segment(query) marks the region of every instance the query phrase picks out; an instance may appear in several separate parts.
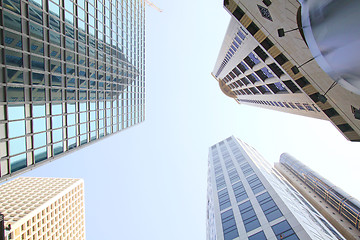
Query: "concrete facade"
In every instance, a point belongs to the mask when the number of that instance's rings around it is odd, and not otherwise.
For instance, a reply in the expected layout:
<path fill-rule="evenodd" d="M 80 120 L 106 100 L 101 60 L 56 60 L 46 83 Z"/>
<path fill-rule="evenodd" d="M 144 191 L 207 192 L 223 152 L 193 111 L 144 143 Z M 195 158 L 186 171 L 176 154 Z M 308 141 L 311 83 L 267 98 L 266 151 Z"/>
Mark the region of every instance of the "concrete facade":
<path fill-rule="evenodd" d="M 29 240 L 36 239 L 49 240 L 74 239 L 85 240 L 85 224 L 84 185 L 83 180 L 79 179 L 46 178 L 20 177 L 0 186 L 0 211 L 5 217 L 5 226 L 7 229 L 7 239 L 21 240 L 24 239 Z"/>
<path fill-rule="evenodd" d="M 328 120 L 350 141 L 360 141 L 360 121 L 354 117 L 354 110 L 360 108 L 360 96 L 347 90 L 339 85 L 331 86 L 334 82 L 319 66 L 313 58 L 301 31 L 297 30 L 285 33 L 283 37 L 278 37 L 278 29 L 291 30 L 301 27 L 301 4 L 295 0 L 270 1 L 271 5 L 267 6 L 262 2 L 250 1 L 229 0 L 224 2 L 224 7 L 232 16 L 227 32 L 212 74 L 219 83 L 220 87 L 231 94 L 226 95 L 235 99 L 238 103 L 251 105 L 296 114 Z M 326 94 L 327 101 L 323 103 L 319 101 L 319 95 Z M 294 66 L 298 68 L 297 74 L 292 70 Z M 241 39 L 241 34 L 246 37 Z"/>

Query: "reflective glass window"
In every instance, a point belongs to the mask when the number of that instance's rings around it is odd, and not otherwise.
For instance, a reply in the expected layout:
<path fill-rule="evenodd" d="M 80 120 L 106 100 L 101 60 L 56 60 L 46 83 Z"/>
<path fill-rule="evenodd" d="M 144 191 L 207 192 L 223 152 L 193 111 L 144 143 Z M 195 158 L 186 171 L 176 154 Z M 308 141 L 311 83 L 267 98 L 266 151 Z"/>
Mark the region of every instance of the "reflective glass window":
<path fill-rule="evenodd" d="M 4 26 L 10 29 L 12 29 L 21 32 L 21 20 L 18 16 L 18 15 L 16 16 L 6 11 L 3 11 L 4 21 Z"/>
<path fill-rule="evenodd" d="M 6 49 L 5 52 L 5 60 L 6 64 L 14 66 L 21 67 L 23 66 L 23 57 L 21 52 L 11 51 L 13 50 Z"/>
<path fill-rule="evenodd" d="M 266 192 L 256 197 L 266 217 L 269 222 L 274 220 L 282 216 L 282 214 L 280 210 L 276 204 L 273 200 L 268 192 Z"/>
<path fill-rule="evenodd" d="M 297 240 L 299 239 L 287 221 L 286 220 L 272 226 L 273 231 L 277 238 L 279 240 L 287 239 L 288 240 Z"/>
<path fill-rule="evenodd" d="M 261 231 L 248 237 L 249 240 L 267 240 L 267 239 L 263 231 Z"/>
<path fill-rule="evenodd" d="M 15 155 L 19 153 L 27 151 L 26 150 L 26 146 L 25 137 L 22 137 L 18 138 L 9 140 L 10 154 L 10 156 Z"/>
<path fill-rule="evenodd" d="M 46 147 L 42 148 L 41 148 L 34 151 L 34 156 L 36 164 L 38 162 L 44 161 L 43 160 L 47 159 L 47 152 Z"/>
<path fill-rule="evenodd" d="M 248 201 L 239 205 L 239 208 L 243 222 L 244 225 L 247 232 L 248 232 L 260 226 L 260 224 L 257 217 L 255 212 L 250 201 Z"/>
<path fill-rule="evenodd" d="M 53 149 L 54 155 L 57 155 L 63 152 L 63 142 L 61 142 L 53 145 Z"/>
<path fill-rule="evenodd" d="M 26 155 L 27 154 L 21 154 L 10 158 L 11 172 L 14 172 L 26 167 L 27 166 Z"/>
<path fill-rule="evenodd" d="M 46 144 L 46 133 L 44 132 L 45 133 L 35 134 L 33 136 L 33 147 L 36 148 L 43 146 L 47 145 Z"/>

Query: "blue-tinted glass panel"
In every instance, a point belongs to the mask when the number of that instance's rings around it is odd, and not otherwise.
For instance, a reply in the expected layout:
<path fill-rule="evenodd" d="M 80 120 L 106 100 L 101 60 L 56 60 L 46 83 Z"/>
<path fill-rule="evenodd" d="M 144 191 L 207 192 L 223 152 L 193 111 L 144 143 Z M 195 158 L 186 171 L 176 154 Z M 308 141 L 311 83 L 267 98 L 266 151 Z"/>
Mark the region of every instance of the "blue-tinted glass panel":
<path fill-rule="evenodd" d="M 23 120 L 19 121 L 13 121 L 8 123 L 9 132 L 8 133 L 8 137 L 11 138 L 22 136 L 26 135 L 25 134 L 25 121 Z"/>
<path fill-rule="evenodd" d="M 33 142 L 34 148 L 39 148 L 37 147 L 45 146 L 46 144 L 46 134 L 45 132 L 43 133 L 33 135 Z"/>
<path fill-rule="evenodd" d="M 263 231 L 259 232 L 255 234 L 248 237 L 249 240 L 267 240 L 267 239 Z"/>
<path fill-rule="evenodd" d="M 41 132 L 46 130 L 46 120 L 47 119 L 43 118 L 32 119 L 33 125 L 33 131 L 34 133 Z"/>
<path fill-rule="evenodd" d="M 25 137 L 22 137 L 18 138 L 9 140 L 10 154 L 10 156 L 20 153 L 25 152 L 26 150 L 26 148 Z"/>
<path fill-rule="evenodd" d="M 63 113 L 62 109 L 62 105 L 60 104 L 52 104 L 52 115 L 58 115 Z"/>
<path fill-rule="evenodd" d="M 20 155 L 13 157 L 10 158 L 11 172 L 14 172 L 26 167 L 27 166 L 26 155 L 27 154 L 20 154 Z"/>
<path fill-rule="evenodd" d="M 52 133 L 53 138 L 53 142 L 58 142 L 62 140 L 63 140 L 63 130 L 61 129 L 56 129 L 58 130 L 53 130 Z"/>
<path fill-rule="evenodd" d="M 33 104 L 32 106 L 33 110 L 32 114 L 34 118 L 35 117 L 41 117 L 45 116 L 46 112 L 45 111 L 45 106 L 44 104 L 38 105 Z"/>
<path fill-rule="evenodd" d="M 236 223 L 234 218 L 233 211 L 232 209 L 229 210 L 221 214 L 222 226 L 223 228 L 224 240 L 231 240 L 239 236 L 237 229 Z"/>
<path fill-rule="evenodd" d="M 17 106 L 11 105 L 13 106 L 8 106 L 8 120 L 12 120 L 23 119 L 25 118 L 25 110 L 24 105 L 15 105 Z"/>
<path fill-rule="evenodd" d="M 44 148 L 38 149 L 34 151 L 34 156 L 36 164 L 37 163 L 42 161 L 46 159 L 47 159 L 47 151 L 45 146 Z"/>
<path fill-rule="evenodd" d="M 280 210 L 276 204 L 273 200 L 268 192 L 266 192 L 256 197 L 266 217 L 269 222 L 274 220 L 282 216 L 282 214 Z"/>
<path fill-rule="evenodd" d="M 63 152 L 63 142 L 61 142 L 53 145 L 53 149 L 54 155 L 57 155 Z"/>
<path fill-rule="evenodd" d="M 248 201 L 239 205 L 239 208 L 243 222 L 244 225 L 247 232 L 251 231 L 251 230 L 255 229 L 260 226 L 260 224 L 257 217 L 255 212 L 252 206 L 250 201 Z"/>
<path fill-rule="evenodd" d="M 285 220 L 273 226 L 272 227 L 273 231 L 276 236 L 278 240 L 282 240 L 286 239 L 289 240 L 293 240 L 291 239 L 297 240 L 299 239 L 287 221 Z"/>

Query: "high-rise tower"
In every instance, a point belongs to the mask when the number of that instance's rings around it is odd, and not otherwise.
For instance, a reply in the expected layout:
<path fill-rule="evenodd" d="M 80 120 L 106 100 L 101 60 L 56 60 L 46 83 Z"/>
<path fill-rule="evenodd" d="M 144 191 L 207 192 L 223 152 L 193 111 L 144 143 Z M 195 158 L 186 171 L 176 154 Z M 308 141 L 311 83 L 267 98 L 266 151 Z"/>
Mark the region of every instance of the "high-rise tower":
<path fill-rule="evenodd" d="M 347 240 L 355 240 L 360 238 L 360 202 L 356 199 L 335 185 L 288 154 L 286 153 L 282 153 L 279 163 L 275 163 L 275 167 L 300 193 L 325 217 Z"/>
<path fill-rule="evenodd" d="M 68 0 L 64 1 L 54 0 L 6 0 L 0 3 L 1 20 L 0 37 L 0 165 L 0 181 L 36 166 L 86 144 L 144 121 L 145 105 L 145 59 L 144 55 L 145 39 L 145 17 L 144 2 L 140 0 L 113 1 L 107 0 Z"/>
<path fill-rule="evenodd" d="M 285 179 L 262 158 L 257 151 L 245 143 L 234 137 L 230 137 L 214 145 L 209 149 L 208 192 L 207 221 L 207 240 L 214 240 L 251 239 L 249 240 L 278 239 L 344 239 L 324 218 L 321 214 L 312 207 Z"/>
<path fill-rule="evenodd" d="M 47 178 L 20 177 L 4 184 L 0 186 L 0 212 L 5 216 L 5 228 L 7 239 L 81 239 L 85 240 L 85 217 L 84 194 L 84 184 L 82 179 Z"/>
<path fill-rule="evenodd" d="M 324 14 L 328 25 L 319 27 L 313 25 L 314 34 L 323 41 L 321 48 L 325 55 L 334 62 L 338 61 L 331 54 L 335 51 L 338 57 L 344 49 L 349 52 L 357 52 L 356 48 L 352 49 L 353 45 L 334 50 L 326 38 L 320 37 L 327 33 L 327 29 L 331 29 L 331 33 L 335 32 L 331 27 L 332 22 L 336 22 L 339 29 L 344 29 L 344 26 L 356 28 L 356 24 L 347 26 L 345 17 L 335 16 L 337 12 L 331 2 L 337 2 L 338 6 L 347 5 L 342 14 L 347 13 L 346 9 L 353 9 L 350 14 L 357 16 L 356 11 L 360 6 L 359 2 L 346 1 L 323 1 L 314 5 L 315 0 L 309 1 L 301 1 L 307 4 L 305 9 L 297 0 L 274 1 L 224 0 L 224 7 L 232 16 L 212 74 L 219 83 L 221 90 L 240 104 L 244 104 L 322 119 L 328 120 L 348 139 L 352 141 L 360 141 L 360 95 L 354 91 L 347 90 L 352 88 L 346 88 L 346 81 L 340 81 L 334 82 L 334 77 L 329 76 L 330 67 L 326 73 L 319 65 L 319 56 L 312 56 L 305 34 L 311 27 L 302 25 L 305 15 L 301 13 L 311 5 L 314 16 L 318 13 Z M 354 67 L 356 62 L 344 57 L 344 62 L 352 62 L 338 66 L 342 76 L 346 76 L 350 79 L 357 78 L 358 68 Z M 347 39 L 346 34 L 341 34 L 338 46 L 343 46 Z M 316 11 L 316 6 L 321 6 L 327 9 Z M 355 45 L 359 45 L 357 40 L 350 39 Z M 321 66 L 327 65 L 322 57 Z M 356 9 L 348 5 L 356 5 Z M 322 18 L 316 20 L 321 23 Z M 348 34 L 354 36 L 359 33 Z M 359 83 L 354 80 L 354 85 Z M 311 46 L 317 45 L 311 42 Z M 334 15 L 336 19 L 331 19 Z M 342 22 L 337 20 L 342 18 Z"/>

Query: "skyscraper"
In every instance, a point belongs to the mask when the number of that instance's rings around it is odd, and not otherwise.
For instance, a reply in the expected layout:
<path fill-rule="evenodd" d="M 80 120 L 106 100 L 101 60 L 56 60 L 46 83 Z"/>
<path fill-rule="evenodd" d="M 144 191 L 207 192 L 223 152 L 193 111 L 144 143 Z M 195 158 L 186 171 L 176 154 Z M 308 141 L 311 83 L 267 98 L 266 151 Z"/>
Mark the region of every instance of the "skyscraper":
<path fill-rule="evenodd" d="M 319 212 L 314 209 L 283 177 L 264 160 L 257 151 L 245 143 L 232 136 L 212 146 L 209 151 L 208 188 L 207 223 L 207 239 L 212 240 L 216 239 L 220 240 L 245 239 L 255 240 L 272 239 L 344 239 Z"/>
<path fill-rule="evenodd" d="M 328 120 L 348 139 L 352 141 L 360 141 L 360 123 L 358 115 L 360 106 L 360 94 L 347 90 L 352 88 L 344 88 L 344 84 L 338 84 L 319 66 L 317 58 L 313 58 L 303 31 L 309 27 L 302 25 L 302 7 L 297 0 L 275 1 L 258 1 L 245 0 L 241 1 L 227 0 L 223 4 L 232 17 L 212 73 L 213 77 L 218 81 L 221 89 L 227 96 L 232 98 L 240 104 L 244 104 L 322 119 Z M 350 77 L 350 72 L 357 72 L 353 64 L 341 67 L 341 72 Z M 328 4 L 335 1 L 322 1 Z M 317 36 L 326 33 L 316 33 Z"/>
<path fill-rule="evenodd" d="M 54 0 L 6 0 L 0 3 L 0 10 L 2 18 L 0 32 L 3 39 L 0 43 L 0 125 L 0 181 L 36 166 L 86 144 L 144 121 L 145 105 L 145 59 L 144 55 L 145 39 L 145 13 L 143 1 L 137 0 L 114 1 L 106 0 L 68 0 L 64 1 Z"/>
<path fill-rule="evenodd" d="M 356 199 L 345 192 L 341 189 L 288 154 L 282 153 L 279 163 L 275 163 L 275 167 L 300 193 L 325 217 L 347 240 L 355 240 L 360 238 L 360 227 L 359 223 L 360 219 L 360 202 Z"/>
<path fill-rule="evenodd" d="M 79 179 L 43 178 L 20 177 L 4 184 L 0 186 L 0 211 L 5 217 L 5 224 L 7 239 L 80 239 L 85 239 L 85 218 L 84 195 L 84 185 L 83 180 Z"/>

